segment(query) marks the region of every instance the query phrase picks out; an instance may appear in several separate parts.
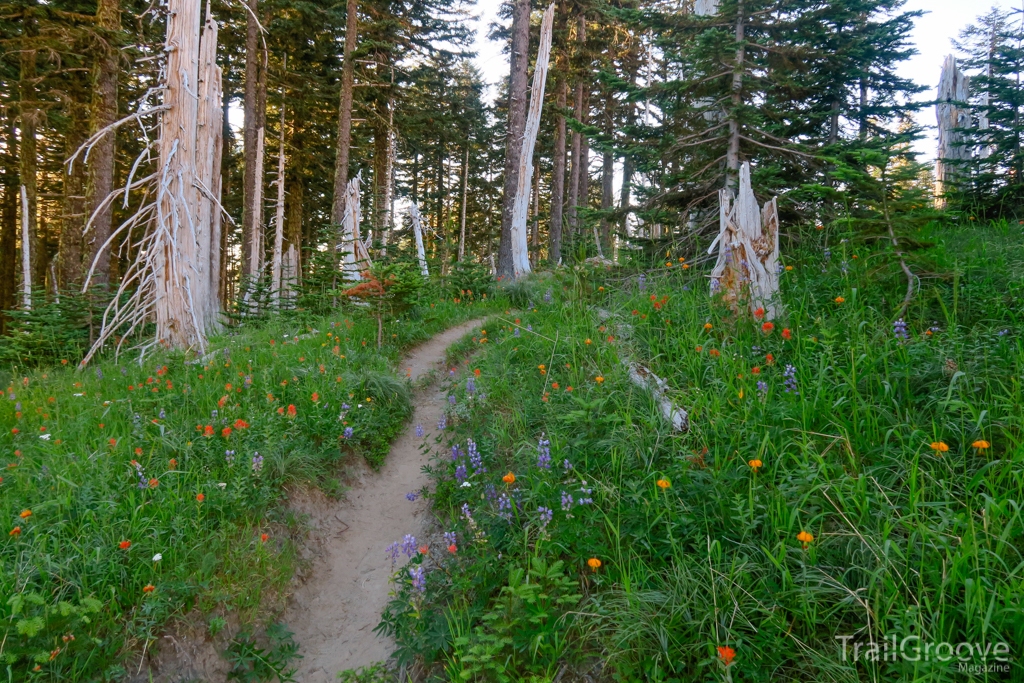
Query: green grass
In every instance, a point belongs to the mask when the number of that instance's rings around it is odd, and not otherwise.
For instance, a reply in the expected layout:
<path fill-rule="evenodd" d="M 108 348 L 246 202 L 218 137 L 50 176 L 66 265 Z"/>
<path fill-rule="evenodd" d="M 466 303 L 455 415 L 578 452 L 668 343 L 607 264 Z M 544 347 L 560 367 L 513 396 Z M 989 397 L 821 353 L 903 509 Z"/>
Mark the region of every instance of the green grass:
<path fill-rule="evenodd" d="M 635 271 L 566 270 L 532 285 L 554 299 L 506 316 L 468 367 L 480 370 L 472 397 L 462 376 L 449 388 L 457 397 L 432 474 L 436 483 L 434 506 L 446 530 L 457 533 L 457 553 L 431 550 L 425 591 L 415 590 L 404 567 L 397 575 L 401 588 L 381 626 L 397 637 L 403 659 L 419 659 L 442 680 L 553 680 L 562 669 L 620 681 L 885 681 L 1024 680 L 1024 391 L 1024 241 L 1017 225 L 1000 224 L 958 230 L 936 225 L 920 237 L 933 245 L 913 255 L 922 285 L 905 318 L 910 339 L 897 338 L 893 324 L 905 284 L 889 256 L 825 232 L 785 259 L 782 297 L 787 311 L 767 334 L 758 321 L 726 311 L 707 296 L 706 272 L 681 266 L 649 268 L 642 291 Z M 920 637 L 920 642 L 1009 646 L 1011 673 L 960 674 L 954 661 L 852 661 L 852 647 L 893 638 Z M 621 360 L 639 358 L 668 382 L 692 419 L 688 434 L 672 434 L 651 397 L 631 384 Z M 550 441 L 550 468 L 537 465 L 541 437 Z M 473 439 L 484 468 L 475 468 L 465 453 Z M 736 659 L 727 667 L 717 648 L 732 647 Z M 852 636 L 848 660 L 842 660 L 842 636 Z M 805 546 L 797 537 L 805 530 L 815 538 Z"/>
<path fill-rule="evenodd" d="M 286 507 L 289 489 L 313 484 L 339 495 L 338 467 L 346 457 L 361 456 L 377 468 L 411 410 L 409 382 L 392 371 L 403 349 L 489 307 L 448 302 L 423 305 L 384 325 L 385 348 L 376 349 L 377 320 L 356 309 L 321 320 L 298 316 L 273 319 L 265 326 L 211 339 L 212 353 L 199 365 L 174 354 L 100 363 L 76 373 L 77 358 L 45 370 L 5 372 L 0 410 L 0 508 L 5 516 L 0 543 L 0 603 L 4 612 L 0 661 L 10 680 L 120 680 L 129 654 L 134 662 L 170 622 L 195 610 L 207 614 L 237 611 L 245 624 L 264 620 L 267 605 L 289 581 L 298 562 L 296 542 L 303 523 Z"/>

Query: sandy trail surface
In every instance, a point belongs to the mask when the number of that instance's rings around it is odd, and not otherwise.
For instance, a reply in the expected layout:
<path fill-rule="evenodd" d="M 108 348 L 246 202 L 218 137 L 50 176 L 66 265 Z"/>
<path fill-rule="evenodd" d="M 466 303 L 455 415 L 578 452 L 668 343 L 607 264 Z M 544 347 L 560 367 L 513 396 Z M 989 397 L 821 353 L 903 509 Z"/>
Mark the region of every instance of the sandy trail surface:
<path fill-rule="evenodd" d="M 308 683 L 336 681 L 338 671 L 366 666 L 389 657 L 394 645 L 373 632 L 389 599 L 391 564 L 384 551 L 387 545 L 409 534 L 421 539 L 429 526 L 428 504 L 420 497 L 410 503 L 405 494 L 421 490 L 429 481 L 422 469 L 429 459 L 421 448 L 425 438 L 416 436 L 416 425 L 422 425 L 427 439 L 432 440 L 446 400 L 438 380 L 415 392 L 414 412 L 406 432 L 395 440 L 380 472 L 364 471 L 342 500 L 313 512 L 313 525 L 318 527 L 325 541 L 306 580 L 296 590 L 282 620 L 295 635 L 303 658 L 299 660 L 296 680 Z M 480 319 L 451 328 L 414 349 L 401 366 L 414 382 L 436 369 L 444 370 L 445 349 L 482 324 Z"/>

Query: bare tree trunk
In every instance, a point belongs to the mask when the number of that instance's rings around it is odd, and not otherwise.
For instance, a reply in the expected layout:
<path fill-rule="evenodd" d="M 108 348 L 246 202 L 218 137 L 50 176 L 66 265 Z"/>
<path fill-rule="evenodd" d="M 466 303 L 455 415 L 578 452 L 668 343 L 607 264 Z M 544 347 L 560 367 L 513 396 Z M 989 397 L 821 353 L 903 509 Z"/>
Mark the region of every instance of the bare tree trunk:
<path fill-rule="evenodd" d="M 261 98 L 260 93 L 265 81 L 258 16 L 258 0 L 246 0 L 249 8 L 246 14 L 246 31 L 244 113 L 243 141 L 244 155 L 242 238 L 242 279 L 257 276 L 261 265 L 253 256 L 261 252 L 258 248 L 262 230 L 262 140 L 265 123 L 265 108 L 260 107 Z"/>
<path fill-rule="evenodd" d="M 867 116 L 868 98 L 869 89 L 867 79 L 862 77 L 859 84 L 859 108 L 858 112 L 859 118 L 859 137 L 861 141 L 866 140 L 868 133 L 868 120 Z"/>
<path fill-rule="evenodd" d="M 196 204 L 199 212 L 194 228 L 198 254 L 197 268 L 199 272 L 197 280 L 193 285 L 193 304 L 199 311 L 198 318 L 206 325 L 215 320 L 219 310 L 218 289 L 219 285 L 220 253 L 221 175 L 223 116 L 221 87 L 222 75 L 217 62 L 218 25 L 208 13 L 200 41 L 195 159 L 196 171 Z"/>
<path fill-rule="evenodd" d="M 614 206 L 613 196 L 614 192 L 614 157 L 610 151 L 604 151 L 602 158 L 602 186 L 601 207 L 603 212 L 610 212 Z M 613 255 L 612 246 L 611 223 L 606 214 L 601 221 L 600 249 L 606 254 Z"/>
<path fill-rule="evenodd" d="M 533 195 L 531 242 L 531 266 L 535 268 L 539 262 L 540 254 L 539 220 L 540 206 L 540 167 L 538 163 L 534 168 L 533 189 Z"/>
<path fill-rule="evenodd" d="M 941 209 L 945 204 L 945 194 L 955 183 L 958 171 L 962 171 L 960 163 L 970 158 L 972 152 L 964 142 L 963 129 L 971 125 L 971 117 L 967 105 L 969 94 L 969 78 L 959 70 L 954 55 L 949 55 L 944 59 L 939 86 L 936 110 L 938 127 L 938 147 L 936 163 L 936 203 Z"/>
<path fill-rule="evenodd" d="M 417 251 L 417 255 L 420 266 L 421 272 L 424 278 L 429 277 L 429 273 L 426 258 L 422 234 L 421 219 L 417 203 L 414 200 L 410 205 L 409 212 Z"/>
<path fill-rule="evenodd" d="M 169 0 L 167 20 L 167 60 L 164 105 L 170 108 L 162 115 L 160 129 L 160 178 L 158 182 L 156 227 L 158 238 L 154 244 L 155 278 L 154 308 L 157 340 L 173 348 L 194 349 L 201 353 L 206 351 L 205 321 L 202 317 L 203 309 L 196 305 L 196 295 L 202 292 L 201 281 L 203 277 L 198 266 L 205 255 L 200 253 L 192 227 L 197 217 L 196 171 L 195 167 L 198 112 L 196 86 L 198 82 L 200 45 L 200 5 L 188 0 Z"/>
<path fill-rule="evenodd" d="M 571 163 L 568 209 L 568 221 L 573 234 L 579 233 L 578 215 L 579 191 L 582 170 L 587 165 L 583 162 L 582 153 L 582 134 L 574 130 L 571 137 Z M 583 74 L 578 74 L 574 97 L 574 118 L 578 121 L 583 122 L 585 115 L 584 83 L 585 79 Z M 578 19 L 577 38 L 580 52 L 584 51 L 586 23 L 585 16 L 581 15 Z"/>
<path fill-rule="evenodd" d="M 10 109 L 6 112 L 7 118 L 5 122 L 6 146 L 3 158 L 3 202 L 0 206 L 0 334 L 6 333 L 8 318 L 3 312 L 15 308 L 17 274 L 16 253 L 19 228 L 17 218 L 20 189 L 16 163 L 18 149 L 15 116 Z"/>
<path fill-rule="evenodd" d="M 514 0 L 510 64 L 510 78 L 505 172 L 503 191 L 503 200 L 497 271 L 499 278 L 513 278 L 516 274 L 513 239 L 513 215 L 520 183 L 521 159 L 523 151 L 523 137 L 526 125 L 526 99 L 529 39 L 530 0 Z"/>
<path fill-rule="evenodd" d="M 388 211 L 390 200 L 390 164 L 391 142 L 390 99 L 383 105 L 388 108 L 387 116 L 378 109 L 374 124 L 373 178 L 373 187 L 372 191 L 373 205 L 372 225 L 374 241 L 382 241 L 388 220 Z"/>
<path fill-rule="evenodd" d="M 531 272 L 527 239 L 527 217 L 533 173 L 533 155 L 540 124 L 551 46 L 555 6 L 553 2 L 545 11 L 542 21 L 539 45 L 530 97 L 529 110 L 523 133 L 522 147 L 519 154 L 519 170 L 517 176 L 517 184 L 511 224 L 511 238 L 513 270 L 512 275 L 517 278 Z"/>
<path fill-rule="evenodd" d="M 101 287 L 109 284 L 110 251 L 102 248 L 112 231 L 113 205 L 104 203 L 113 190 L 115 163 L 115 133 L 112 129 L 97 141 L 90 154 L 89 177 L 86 195 L 87 210 L 91 218 L 91 227 L 85 239 L 89 262 L 96 264 L 94 282 Z M 115 45 L 105 44 L 95 64 L 94 86 L 91 109 L 90 136 L 110 126 L 117 120 L 118 72 L 118 51 Z M 97 27 L 113 35 L 121 30 L 120 0 L 99 0 L 96 17 Z"/>
<path fill-rule="evenodd" d="M 274 307 L 279 309 L 282 286 L 282 276 L 284 241 L 285 203 L 285 110 L 284 94 L 282 91 L 282 98 L 280 116 L 279 145 L 277 184 L 277 201 L 275 209 L 275 235 L 272 260 L 272 298 Z"/>
<path fill-rule="evenodd" d="M 340 100 L 336 163 L 333 190 L 333 199 L 331 217 L 332 223 L 340 225 L 345 213 L 348 182 L 348 171 L 351 141 L 352 107 L 354 83 L 354 52 L 356 48 L 358 8 L 357 0 L 347 0 L 347 12 L 344 51 L 344 57 Z"/>
<path fill-rule="evenodd" d="M 28 271 L 30 279 L 41 270 L 39 265 L 42 261 L 41 244 L 38 239 L 37 208 L 38 196 L 37 174 L 38 152 L 36 133 L 42 112 L 36 106 L 36 66 L 37 52 L 29 45 L 20 54 L 20 99 L 21 129 L 20 152 L 20 173 L 22 202 L 23 248 L 27 245 L 32 258 L 32 268 Z M 34 18 L 26 19 L 25 36 L 31 39 L 39 33 Z"/>
<path fill-rule="evenodd" d="M 565 76 L 559 76 L 557 86 L 556 105 L 559 111 L 556 120 L 556 124 L 553 155 L 551 213 L 548 241 L 549 241 L 548 258 L 552 265 L 557 265 L 561 260 L 564 191 L 565 187 L 566 135 L 566 123 L 563 111 L 566 105 L 567 86 Z"/>
<path fill-rule="evenodd" d="M 462 168 L 462 193 L 460 209 L 460 229 L 458 253 L 458 260 L 461 261 L 464 259 L 466 239 L 466 227 L 467 209 L 468 187 L 469 155 L 469 142 L 467 139 Z"/>
<path fill-rule="evenodd" d="M 22 306 L 24 310 L 31 310 L 32 268 L 32 261 L 31 257 L 32 249 L 31 217 L 32 213 L 26 186 L 24 184 L 20 186 L 22 226 L 22 283 L 23 301 Z"/>
<path fill-rule="evenodd" d="M 284 264 L 282 268 L 283 285 L 290 298 L 302 275 L 303 213 L 304 188 L 303 169 L 303 161 L 304 139 L 301 126 L 297 125 L 299 119 L 297 113 L 293 113 L 293 119 L 291 145 L 292 151 L 291 176 L 288 183 L 289 189 L 286 195 L 286 223 Z"/>
<path fill-rule="evenodd" d="M 735 188 L 740 166 L 740 123 L 738 119 L 738 111 L 742 103 L 743 78 L 745 69 L 745 9 L 744 0 L 737 0 L 737 8 L 735 34 L 736 48 L 736 55 L 733 70 L 731 91 L 731 110 L 729 114 L 729 138 L 726 163 L 727 168 L 726 183 L 726 188 Z"/>

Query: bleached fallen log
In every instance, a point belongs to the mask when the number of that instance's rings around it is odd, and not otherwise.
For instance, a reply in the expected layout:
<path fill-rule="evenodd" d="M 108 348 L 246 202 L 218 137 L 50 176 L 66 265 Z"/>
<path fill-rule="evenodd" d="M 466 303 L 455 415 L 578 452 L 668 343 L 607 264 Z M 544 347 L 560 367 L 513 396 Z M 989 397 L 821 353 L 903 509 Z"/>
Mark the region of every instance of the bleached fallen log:
<path fill-rule="evenodd" d="M 31 243 L 29 205 L 26 186 L 21 184 L 20 191 L 22 214 L 22 260 L 23 282 L 23 310 L 31 310 Z"/>
<path fill-rule="evenodd" d="M 517 278 L 531 272 L 528 241 L 527 218 L 533 174 L 533 155 L 540 122 L 551 47 L 555 6 L 553 2 L 545 11 L 542 21 L 539 47 L 531 90 L 531 96 L 523 139 L 516 195 L 514 200 L 511 227 L 511 239 L 513 262 L 513 275 Z"/>
<path fill-rule="evenodd" d="M 938 125 L 938 146 L 936 164 L 936 202 L 940 207 L 945 204 L 944 195 L 956 177 L 959 163 L 970 158 L 970 149 L 965 143 L 963 129 L 971 126 L 971 114 L 967 104 L 969 97 L 969 78 L 959 70 L 954 55 L 947 55 L 943 63 L 938 90 L 936 113 Z"/>
<path fill-rule="evenodd" d="M 420 213 L 416 201 L 410 204 L 409 212 L 417 251 L 417 255 L 420 266 L 421 273 L 425 278 L 429 277 L 429 273 L 425 253 L 422 231 Z"/>
<path fill-rule="evenodd" d="M 781 312 L 782 308 L 778 301 L 779 281 L 779 226 L 777 198 L 772 198 L 761 211 L 751 187 L 749 162 L 741 165 L 739 177 L 739 194 L 735 201 L 731 189 L 719 190 L 720 206 L 720 233 L 708 249 L 710 255 L 718 247 L 718 259 L 711 275 L 710 289 L 712 295 L 720 294 L 737 314 L 743 304 L 752 312 L 762 308 L 766 320 L 774 320 Z"/>

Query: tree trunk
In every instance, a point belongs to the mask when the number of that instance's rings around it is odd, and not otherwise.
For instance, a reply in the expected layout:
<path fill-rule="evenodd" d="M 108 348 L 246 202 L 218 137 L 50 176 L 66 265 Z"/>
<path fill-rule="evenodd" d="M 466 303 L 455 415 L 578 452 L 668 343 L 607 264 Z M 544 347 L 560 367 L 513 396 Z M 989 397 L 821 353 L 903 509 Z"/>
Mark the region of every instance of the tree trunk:
<path fill-rule="evenodd" d="M 392 134 L 391 127 L 393 119 L 392 104 L 390 97 L 384 104 L 388 112 L 382 112 L 378 110 L 374 125 L 373 188 L 373 241 L 382 242 L 389 223 L 391 160 L 392 145 L 391 140 Z"/>
<path fill-rule="evenodd" d="M 568 207 L 568 220 L 571 231 L 575 234 L 579 231 L 578 217 L 579 191 L 581 179 L 581 169 L 585 167 L 582 157 L 582 134 L 574 129 L 571 138 L 571 164 Z M 581 123 L 585 117 L 585 110 L 584 87 L 585 79 L 584 74 L 578 74 L 574 97 L 574 118 Z M 578 20 L 577 38 L 578 50 L 582 53 L 584 49 L 586 24 L 585 16 L 581 15 Z"/>
<path fill-rule="evenodd" d="M 345 214 L 351 139 L 352 111 L 354 80 L 354 53 L 356 45 L 358 4 L 356 0 L 347 0 L 347 10 L 341 92 L 340 98 L 336 164 L 335 169 L 331 218 L 332 223 L 340 225 Z"/>
<path fill-rule="evenodd" d="M 610 213 L 614 206 L 614 157 L 611 151 L 604 151 L 602 158 L 602 186 L 601 207 L 603 212 Z M 613 254 L 612 245 L 611 222 L 606 213 L 601 220 L 600 250 L 609 256 Z"/>
<path fill-rule="evenodd" d="M 23 275 L 28 275 L 30 281 L 40 270 L 39 264 L 42 262 L 41 243 L 38 238 L 37 215 L 38 188 L 37 181 L 38 151 L 36 133 L 42 112 L 36 106 L 36 65 L 37 53 L 29 43 L 20 55 L 20 109 L 21 119 L 20 166 L 19 173 L 21 182 L 23 237 L 23 250 L 27 248 L 32 257 L 31 266 Z M 34 17 L 25 19 L 25 37 L 32 40 L 39 34 Z"/>
<path fill-rule="evenodd" d="M 510 63 L 510 78 L 506 148 L 506 157 L 503 192 L 502 220 L 499 241 L 499 251 L 497 269 L 498 277 L 507 279 L 515 276 L 515 262 L 513 252 L 513 215 L 520 183 L 521 160 L 524 146 L 523 137 L 526 125 L 526 101 L 529 35 L 530 0 L 514 0 Z"/>
<path fill-rule="evenodd" d="M 743 78 L 745 67 L 745 11 L 744 0 L 737 0 L 737 8 L 735 32 L 736 50 L 735 62 L 733 66 L 731 93 L 731 110 L 729 114 L 729 138 L 726 163 L 727 168 L 726 181 L 726 188 L 734 189 L 740 166 L 740 125 L 738 114 L 742 101 Z"/>
<path fill-rule="evenodd" d="M 462 168 L 462 193 L 460 207 L 460 231 L 459 236 L 458 259 L 460 262 L 464 259 L 466 239 L 466 227 L 467 209 L 468 187 L 469 155 L 469 142 L 467 139 Z"/>
<path fill-rule="evenodd" d="M 424 247 L 422 234 L 421 219 L 417 203 L 414 200 L 410 205 L 410 216 L 414 238 L 417 250 L 417 256 L 422 274 L 424 278 L 428 278 L 429 274 Z"/>
<path fill-rule="evenodd" d="M 261 38 L 258 18 L 258 0 L 247 0 L 250 9 L 247 13 L 246 58 L 244 107 L 245 120 L 243 145 L 244 149 L 242 263 L 242 279 L 258 277 L 263 265 L 263 178 L 266 116 L 266 52 Z"/>
<path fill-rule="evenodd" d="M 285 199 L 286 205 L 286 222 L 284 262 L 282 269 L 283 285 L 290 298 L 302 276 L 303 215 L 304 186 L 303 167 L 304 138 L 298 113 L 293 113 L 293 117 L 291 147 L 293 151 L 288 185 L 289 189 Z"/>
<path fill-rule="evenodd" d="M 198 214 L 194 230 L 198 253 L 198 279 L 193 285 L 193 304 L 200 312 L 198 319 L 212 323 L 219 312 L 219 300 L 217 296 L 220 281 L 221 213 L 221 167 L 223 144 L 222 72 L 217 63 L 218 24 L 208 14 L 200 42 L 195 160 L 196 168 L 196 202 Z"/>
<path fill-rule="evenodd" d="M 15 297 L 17 274 L 16 256 L 18 233 L 18 208 L 20 189 L 17 168 L 15 160 L 18 156 L 18 149 L 15 117 L 12 111 L 8 109 L 5 123 L 6 147 L 3 157 L 3 202 L 0 206 L 0 335 L 6 334 L 8 317 L 3 312 L 15 308 Z"/>
<path fill-rule="evenodd" d="M 530 97 L 529 110 L 523 132 L 522 147 L 519 153 L 519 167 L 510 234 L 512 250 L 513 277 L 517 278 L 531 272 L 527 239 L 527 217 L 533 173 L 533 159 L 535 144 L 539 129 L 550 55 L 555 4 L 553 2 L 545 11 L 542 21 L 539 45 Z"/>
<path fill-rule="evenodd" d="M 540 252 L 539 220 L 540 206 L 540 165 L 538 164 L 534 167 L 533 188 L 532 226 L 531 233 L 531 266 L 535 268 L 539 262 Z"/>
<path fill-rule="evenodd" d="M 564 191 L 565 186 L 566 128 L 565 117 L 563 113 L 566 105 L 567 86 L 565 76 L 559 76 L 557 85 L 556 104 L 558 111 L 556 123 L 553 155 L 551 213 L 549 232 L 549 262 L 553 265 L 557 265 L 561 260 Z"/>
<path fill-rule="evenodd" d="M 86 203 L 91 223 L 85 242 L 87 253 L 88 265 L 96 264 L 93 279 L 94 284 L 102 287 L 109 284 L 111 250 L 102 248 L 111 234 L 113 215 L 113 205 L 104 203 L 113 190 L 115 165 L 115 132 L 111 130 L 96 142 L 90 153 L 89 176 L 86 194 Z M 108 42 L 96 60 L 94 68 L 94 85 L 90 116 L 90 136 L 112 125 L 117 120 L 118 108 L 118 49 Z M 120 0 L 99 0 L 96 17 L 96 22 L 99 29 L 113 35 L 121 32 L 121 13 Z"/>
<path fill-rule="evenodd" d="M 199 265 L 206 255 L 200 252 L 191 228 L 198 214 L 195 167 L 198 111 L 197 87 L 199 72 L 200 37 L 200 5 L 188 0 L 169 0 L 167 19 L 167 59 L 164 103 L 169 109 L 162 114 L 160 128 L 160 153 L 156 224 L 157 236 L 153 243 L 155 286 L 154 308 L 157 340 L 164 345 L 180 349 L 194 349 L 201 354 L 206 351 L 205 320 L 202 316 L 204 310 L 195 304 L 196 295 L 203 290 L 197 285 L 202 279 Z"/>
<path fill-rule="evenodd" d="M 32 211 L 26 186 L 22 184 L 20 188 L 21 207 L 22 268 L 22 306 L 24 310 L 31 310 L 32 295 L 32 262 L 33 242 L 31 230 L 31 221 Z"/>
<path fill-rule="evenodd" d="M 275 210 L 275 235 L 272 260 L 272 283 L 271 288 L 274 307 L 279 309 L 282 286 L 282 275 L 284 248 L 285 214 L 285 110 L 284 93 L 282 93 L 280 117 L 279 144 L 277 184 L 277 200 Z"/>

